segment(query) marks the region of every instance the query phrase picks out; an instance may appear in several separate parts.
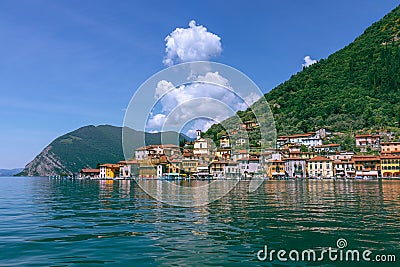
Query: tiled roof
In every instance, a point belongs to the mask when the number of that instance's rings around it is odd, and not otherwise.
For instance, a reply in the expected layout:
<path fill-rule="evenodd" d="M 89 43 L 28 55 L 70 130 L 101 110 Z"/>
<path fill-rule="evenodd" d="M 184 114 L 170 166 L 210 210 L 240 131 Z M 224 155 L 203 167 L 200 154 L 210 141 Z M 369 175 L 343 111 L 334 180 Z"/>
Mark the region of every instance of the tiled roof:
<path fill-rule="evenodd" d="M 316 156 L 318 157 L 315 157 L 311 159 L 307 160 L 310 162 L 315 162 L 328 161 L 332 161 L 331 159 L 320 156 Z"/>

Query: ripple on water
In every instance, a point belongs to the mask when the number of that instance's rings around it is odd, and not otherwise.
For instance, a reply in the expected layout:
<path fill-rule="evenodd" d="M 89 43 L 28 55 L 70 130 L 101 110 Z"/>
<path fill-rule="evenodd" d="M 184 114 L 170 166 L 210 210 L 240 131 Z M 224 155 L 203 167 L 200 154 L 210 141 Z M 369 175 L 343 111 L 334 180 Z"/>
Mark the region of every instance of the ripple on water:
<path fill-rule="evenodd" d="M 166 266 L 260 266 L 255 253 L 265 245 L 275 249 L 303 249 L 335 246 L 337 238 L 345 238 L 351 248 L 375 249 L 381 251 L 399 252 L 400 208 L 400 181 L 363 182 L 349 181 L 266 181 L 256 192 L 248 193 L 248 182 L 241 182 L 225 197 L 204 207 L 180 208 L 160 203 L 149 197 L 132 181 L 111 181 L 106 183 L 95 181 L 64 181 L 41 178 L 2 178 L 2 184 L 9 189 L 0 195 L 0 246 L 1 264 L 20 266 L 30 265 L 35 266 L 97 266 L 101 265 Z M 261 266 L 272 266 L 272 263 L 263 262 Z M 308 266 L 303 262 L 296 266 Z M 292 266 L 281 262 L 281 266 Z"/>

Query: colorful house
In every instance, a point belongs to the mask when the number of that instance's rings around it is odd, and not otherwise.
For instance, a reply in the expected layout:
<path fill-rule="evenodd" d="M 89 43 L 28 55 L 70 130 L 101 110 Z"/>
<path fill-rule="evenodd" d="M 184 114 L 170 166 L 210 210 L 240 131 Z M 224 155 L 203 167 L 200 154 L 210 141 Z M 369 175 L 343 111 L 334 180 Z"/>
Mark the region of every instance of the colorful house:
<path fill-rule="evenodd" d="M 296 178 L 304 178 L 306 175 L 307 166 L 306 159 L 299 158 L 295 158 L 291 157 L 293 158 L 286 158 L 284 159 L 285 165 L 285 172 L 289 177 Z"/>
<path fill-rule="evenodd" d="M 380 177 L 381 172 L 380 165 L 380 158 L 379 156 L 369 155 L 357 155 L 352 158 L 354 162 L 354 166 L 356 171 L 356 178 Z"/>
<path fill-rule="evenodd" d="M 391 155 L 381 155 L 380 160 L 382 177 L 395 177 L 399 178 L 400 176 L 400 155 L 393 154 Z"/>
<path fill-rule="evenodd" d="M 119 176 L 120 165 L 118 164 L 103 164 L 99 166 L 100 171 L 99 178 L 114 178 L 118 176 Z"/>
<path fill-rule="evenodd" d="M 332 160 L 328 158 L 318 156 L 308 160 L 307 165 L 308 173 L 310 177 L 315 178 L 329 178 L 333 177 L 333 167 Z"/>
<path fill-rule="evenodd" d="M 278 179 L 279 178 L 285 177 L 285 161 L 281 160 L 271 160 L 267 162 L 266 167 L 266 173 L 267 177 L 272 178 Z"/>
<path fill-rule="evenodd" d="M 379 150 L 380 148 L 380 137 L 379 135 L 367 134 L 363 134 L 359 135 L 356 135 L 356 147 L 360 148 L 361 153 L 362 152 L 366 152 L 368 148 L 372 150 Z"/>
<path fill-rule="evenodd" d="M 400 142 L 382 142 L 381 145 L 381 154 L 400 154 Z"/>

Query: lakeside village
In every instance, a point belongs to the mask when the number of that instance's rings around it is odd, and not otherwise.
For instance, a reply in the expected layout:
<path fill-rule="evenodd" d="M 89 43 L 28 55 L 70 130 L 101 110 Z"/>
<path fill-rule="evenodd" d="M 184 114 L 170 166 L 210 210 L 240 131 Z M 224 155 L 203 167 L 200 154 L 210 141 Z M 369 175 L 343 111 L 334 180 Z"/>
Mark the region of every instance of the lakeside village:
<path fill-rule="evenodd" d="M 212 147 L 212 141 L 203 137 L 198 129 L 196 141 L 186 142 L 183 148 L 173 144 L 153 145 L 137 148 L 133 160 L 101 164 L 98 169 L 83 168 L 78 178 L 103 179 L 129 179 L 133 178 L 152 179 L 247 179 L 252 177 L 270 179 L 306 178 L 311 179 L 371 179 L 388 178 L 400 179 L 400 141 L 391 141 L 391 133 L 383 132 L 375 134 L 360 134 L 355 136 L 356 147 L 357 153 L 342 150 L 340 144 L 323 143 L 337 133 L 331 133 L 323 129 L 313 132 L 277 137 L 277 144 L 275 149 L 269 149 L 259 152 L 252 152 L 246 149 L 233 150 L 230 137 L 226 135 L 219 137 L 219 147 Z M 244 139 L 238 139 L 232 142 L 241 145 L 247 141 Z M 389 141 L 383 143 L 384 138 Z"/>

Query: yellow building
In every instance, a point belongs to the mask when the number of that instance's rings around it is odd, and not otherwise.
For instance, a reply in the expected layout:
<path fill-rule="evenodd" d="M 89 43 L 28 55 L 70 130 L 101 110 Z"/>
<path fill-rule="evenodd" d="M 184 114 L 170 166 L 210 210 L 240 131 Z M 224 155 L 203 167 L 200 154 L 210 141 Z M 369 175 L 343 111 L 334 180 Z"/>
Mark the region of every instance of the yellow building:
<path fill-rule="evenodd" d="M 271 160 L 273 161 L 268 161 L 266 165 L 266 173 L 267 177 L 272 178 L 276 178 L 285 177 L 285 162 L 282 160 Z"/>
<path fill-rule="evenodd" d="M 380 158 L 381 169 L 382 177 L 400 177 L 400 155 L 382 155 Z"/>
<path fill-rule="evenodd" d="M 103 164 L 99 166 L 100 170 L 99 178 L 114 178 L 118 176 L 119 176 L 119 172 L 120 166 L 119 164 Z"/>
<path fill-rule="evenodd" d="M 184 158 L 182 161 L 182 169 L 187 173 L 188 173 L 192 174 L 197 172 L 198 162 L 198 160 L 196 159 L 192 159 Z"/>
<path fill-rule="evenodd" d="M 328 158 L 320 157 L 322 156 L 318 156 L 308 160 L 307 164 L 307 168 L 309 176 L 313 178 L 329 178 L 333 177 L 333 167 L 332 160 Z"/>

